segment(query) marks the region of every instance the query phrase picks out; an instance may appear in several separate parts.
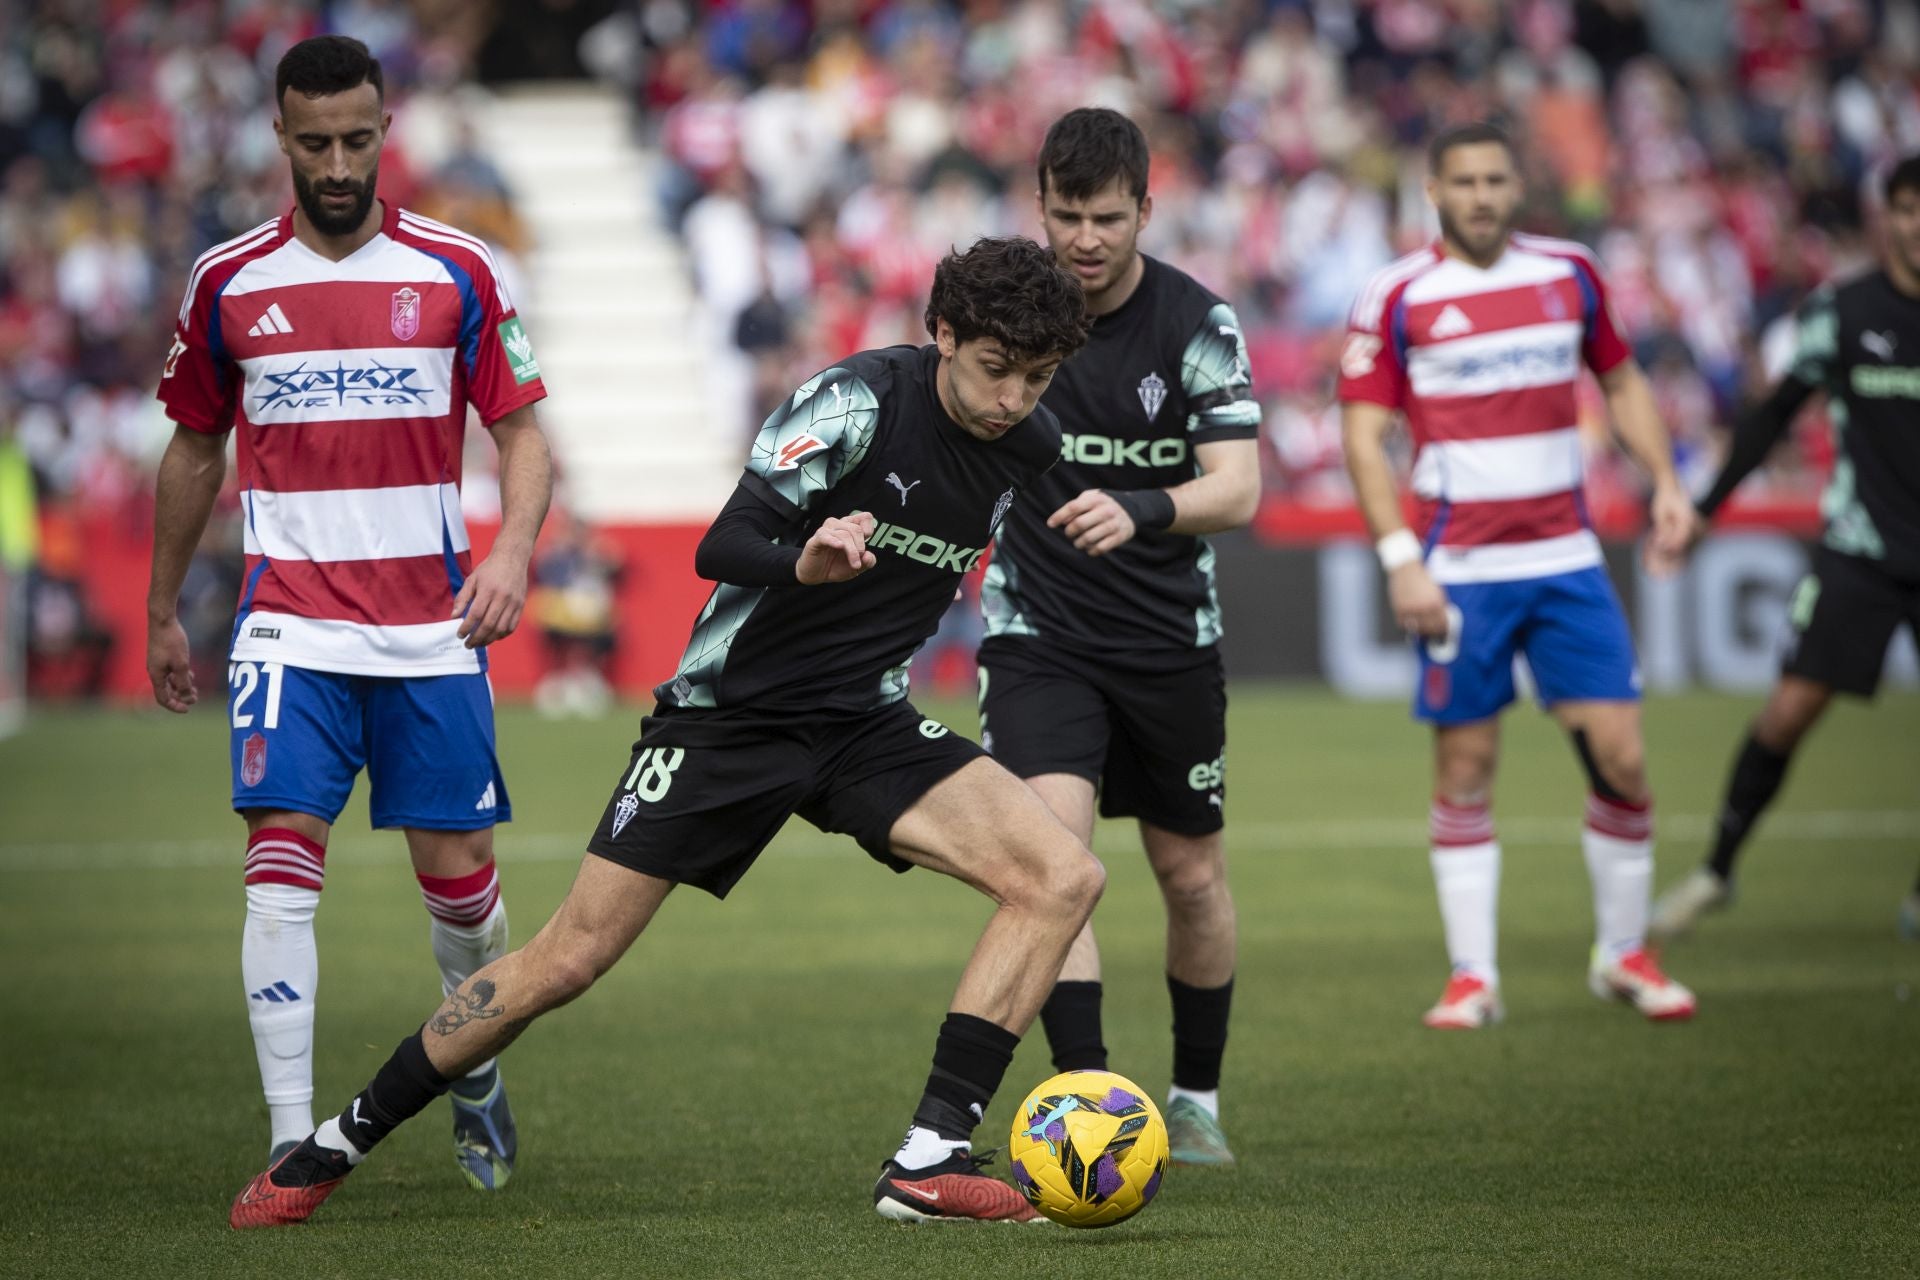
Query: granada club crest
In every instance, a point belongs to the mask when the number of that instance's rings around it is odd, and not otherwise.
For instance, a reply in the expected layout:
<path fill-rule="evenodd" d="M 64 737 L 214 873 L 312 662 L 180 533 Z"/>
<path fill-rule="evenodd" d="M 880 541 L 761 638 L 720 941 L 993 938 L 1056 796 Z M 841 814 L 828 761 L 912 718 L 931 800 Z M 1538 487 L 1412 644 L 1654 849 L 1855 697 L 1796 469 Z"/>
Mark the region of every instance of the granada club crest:
<path fill-rule="evenodd" d="M 257 786 L 264 778 L 267 766 L 267 743 L 262 733 L 255 731 L 245 741 L 243 747 L 241 773 L 243 784 L 249 787 Z"/>
<path fill-rule="evenodd" d="M 409 341 L 418 333 L 420 322 L 420 294 L 411 287 L 402 287 L 392 295 L 390 318 L 391 330 L 396 340 Z"/>

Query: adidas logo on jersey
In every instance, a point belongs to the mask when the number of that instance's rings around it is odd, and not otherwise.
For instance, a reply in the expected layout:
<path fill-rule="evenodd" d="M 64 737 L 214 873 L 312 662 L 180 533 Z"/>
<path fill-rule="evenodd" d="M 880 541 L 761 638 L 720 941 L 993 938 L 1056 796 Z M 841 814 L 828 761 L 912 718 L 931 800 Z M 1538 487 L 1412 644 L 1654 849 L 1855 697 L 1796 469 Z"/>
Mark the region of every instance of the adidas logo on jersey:
<path fill-rule="evenodd" d="M 249 336 L 262 337 L 293 333 L 294 328 L 277 303 L 271 305 L 268 309 L 248 331 Z"/>
<path fill-rule="evenodd" d="M 1457 305 L 1449 304 L 1441 312 L 1432 325 L 1429 331 L 1430 338 L 1437 340 L 1449 339 L 1466 335 L 1474 332 L 1474 326 L 1465 313 Z"/>
<path fill-rule="evenodd" d="M 475 807 L 476 812 L 490 810 L 496 807 L 496 793 L 494 784 L 490 782 L 485 789 Z"/>

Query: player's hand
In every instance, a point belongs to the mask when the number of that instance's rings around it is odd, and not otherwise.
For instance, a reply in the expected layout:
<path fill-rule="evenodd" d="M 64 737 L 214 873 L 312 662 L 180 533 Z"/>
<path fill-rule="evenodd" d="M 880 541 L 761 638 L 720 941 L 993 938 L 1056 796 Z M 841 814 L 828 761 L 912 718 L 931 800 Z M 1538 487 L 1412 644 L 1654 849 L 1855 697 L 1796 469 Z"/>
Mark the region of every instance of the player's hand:
<path fill-rule="evenodd" d="M 197 691 L 191 666 L 189 644 L 183 628 L 176 617 L 161 623 L 149 623 L 147 649 L 147 668 L 156 702 L 167 710 L 185 714 L 197 701 Z"/>
<path fill-rule="evenodd" d="M 1646 569 L 1656 576 L 1670 576 L 1681 569 L 1692 546 L 1704 532 L 1704 525 L 1692 503 L 1677 484 L 1667 484 L 1656 489 L 1650 509 L 1651 525 L 1643 556 Z"/>
<path fill-rule="evenodd" d="M 845 582 L 874 567 L 877 558 L 865 545 L 876 529 L 876 521 L 870 513 L 861 511 L 846 517 L 830 517 L 808 538 L 795 565 L 796 578 L 803 586 Z"/>
<path fill-rule="evenodd" d="M 1076 548 L 1092 556 L 1102 555 L 1122 545 L 1134 537 L 1137 528 L 1133 519 L 1110 494 L 1100 489 L 1088 489 L 1069 501 L 1050 516 L 1047 522 L 1050 528 L 1060 528 Z"/>
<path fill-rule="evenodd" d="M 1406 632 L 1430 638 L 1444 637 L 1449 629 L 1448 614 L 1448 599 L 1444 591 L 1432 578 L 1424 563 L 1414 560 L 1395 569 L 1388 576 L 1389 599 L 1397 622 Z"/>
<path fill-rule="evenodd" d="M 491 553 L 477 566 L 463 584 L 454 602 L 451 616 L 464 616 L 457 633 L 469 649 L 477 649 L 506 637 L 515 630 L 521 618 L 528 592 L 528 573 L 529 553 L 496 544 Z"/>

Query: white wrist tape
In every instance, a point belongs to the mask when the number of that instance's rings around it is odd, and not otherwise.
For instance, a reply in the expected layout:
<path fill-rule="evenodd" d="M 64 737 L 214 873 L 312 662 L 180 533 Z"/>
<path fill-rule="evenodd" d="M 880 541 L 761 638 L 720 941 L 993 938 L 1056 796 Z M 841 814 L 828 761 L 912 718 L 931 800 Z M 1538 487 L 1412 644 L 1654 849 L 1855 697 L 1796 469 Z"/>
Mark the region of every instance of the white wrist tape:
<path fill-rule="evenodd" d="M 1404 565 L 1416 562 L 1423 558 L 1423 550 L 1420 541 L 1410 530 L 1402 528 L 1380 539 L 1375 546 L 1383 570 L 1389 573 Z"/>

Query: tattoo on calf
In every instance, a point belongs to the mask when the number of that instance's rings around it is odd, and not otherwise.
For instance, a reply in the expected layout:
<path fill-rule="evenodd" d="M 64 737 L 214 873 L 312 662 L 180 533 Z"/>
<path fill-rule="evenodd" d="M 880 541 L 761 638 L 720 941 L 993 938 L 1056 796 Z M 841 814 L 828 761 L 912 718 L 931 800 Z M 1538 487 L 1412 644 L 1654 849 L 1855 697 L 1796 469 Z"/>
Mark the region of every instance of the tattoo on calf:
<path fill-rule="evenodd" d="M 504 1012 L 504 1005 L 488 1005 L 495 995 L 495 986 L 490 980 L 479 979 L 474 981 L 469 989 L 459 990 L 450 995 L 440 1010 L 428 1024 L 428 1029 L 439 1036 L 450 1036 L 472 1021 L 496 1018 Z"/>

